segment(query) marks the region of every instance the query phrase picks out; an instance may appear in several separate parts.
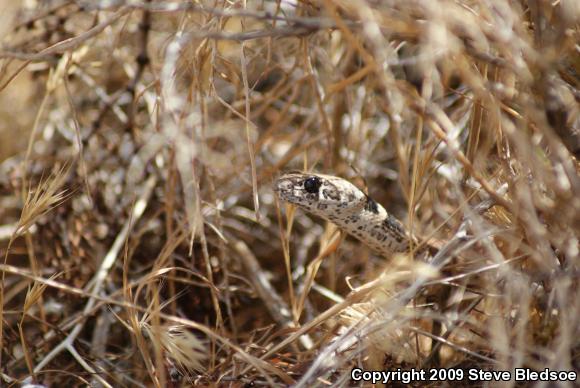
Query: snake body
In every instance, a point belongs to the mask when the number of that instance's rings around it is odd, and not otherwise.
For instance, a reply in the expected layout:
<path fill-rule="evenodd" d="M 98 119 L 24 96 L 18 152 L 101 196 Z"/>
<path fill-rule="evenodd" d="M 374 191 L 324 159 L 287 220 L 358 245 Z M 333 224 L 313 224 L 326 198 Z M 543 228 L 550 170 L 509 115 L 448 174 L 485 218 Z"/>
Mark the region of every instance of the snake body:
<path fill-rule="evenodd" d="M 365 244 L 378 253 L 388 258 L 398 253 L 409 252 L 411 236 L 406 232 L 402 223 L 386 211 L 384 207 L 379 204 L 361 190 L 347 180 L 338 177 L 320 174 L 297 172 L 289 172 L 279 177 L 274 184 L 274 190 L 281 200 L 297 206 L 336 225 Z"/>

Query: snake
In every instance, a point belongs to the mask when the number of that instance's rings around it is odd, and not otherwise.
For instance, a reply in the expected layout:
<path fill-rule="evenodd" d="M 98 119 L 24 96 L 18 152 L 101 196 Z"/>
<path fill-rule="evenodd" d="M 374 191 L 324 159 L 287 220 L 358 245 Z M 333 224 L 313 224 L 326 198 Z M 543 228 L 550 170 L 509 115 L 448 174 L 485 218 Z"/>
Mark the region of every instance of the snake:
<path fill-rule="evenodd" d="M 397 254 L 409 253 L 412 246 L 417 247 L 417 241 L 405 228 L 401 221 L 386 211 L 384 207 L 352 183 L 340 177 L 315 173 L 291 171 L 281 175 L 274 181 L 274 191 L 281 201 L 297 206 L 307 212 L 327 220 L 357 239 L 377 253 L 389 259 Z"/>

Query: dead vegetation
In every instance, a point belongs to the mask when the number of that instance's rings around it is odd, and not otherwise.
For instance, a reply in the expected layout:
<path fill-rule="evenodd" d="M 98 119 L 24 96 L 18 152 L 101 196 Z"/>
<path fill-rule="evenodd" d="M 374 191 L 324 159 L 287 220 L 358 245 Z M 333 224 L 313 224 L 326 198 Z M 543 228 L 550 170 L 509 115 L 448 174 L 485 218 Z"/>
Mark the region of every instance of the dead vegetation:
<path fill-rule="evenodd" d="M 24 3 L 1 1 L 0 92 L 0 251 L 3 257 L 0 299 L 0 385 L 15 386 L 27 381 L 52 386 L 300 385 L 350 385 L 352 368 L 377 369 L 444 367 L 510 370 L 519 367 L 580 372 L 580 301 L 579 276 L 580 184 L 577 156 L 580 152 L 580 4 L 576 1 L 409 0 L 367 1 L 258 1 L 238 2 L 33 0 Z M 312 169 L 352 179 L 426 241 L 439 241 L 435 268 L 399 256 L 386 260 L 317 219 L 277 202 L 270 187 L 281 170 Z"/>

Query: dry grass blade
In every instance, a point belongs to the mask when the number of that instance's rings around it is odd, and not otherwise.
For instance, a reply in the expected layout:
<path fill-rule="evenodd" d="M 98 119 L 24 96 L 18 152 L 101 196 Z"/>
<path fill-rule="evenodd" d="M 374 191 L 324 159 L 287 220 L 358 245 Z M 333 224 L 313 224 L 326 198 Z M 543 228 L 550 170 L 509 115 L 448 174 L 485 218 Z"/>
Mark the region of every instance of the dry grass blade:
<path fill-rule="evenodd" d="M 67 190 L 61 190 L 65 181 L 69 175 L 70 167 L 65 165 L 60 169 L 55 171 L 44 181 L 41 180 L 36 189 L 27 191 L 19 221 L 14 235 L 20 235 L 24 233 L 37 222 L 39 218 L 45 215 L 63 202 L 66 198 Z"/>
<path fill-rule="evenodd" d="M 61 169 L 53 172 L 45 182 L 41 180 L 36 190 L 27 192 L 21 213 L 20 218 L 7 246 L 3 264 L 6 265 L 10 251 L 15 238 L 20 235 L 25 233 L 44 215 L 64 201 L 66 191 L 60 191 L 69 172 L 69 168 L 65 164 Z M 2 270 L 0 293 L 0 345 L 2 345 L 4 340 L 3 331 L 4 312 L 5 272 Z M 31 294 L 27 293 L 24 305 L 28 307 L 23 309 L 26 312 L 30 306 L 26 302 L 30 302 L 30 298 L 35 295 L 39 297 L 42 294 L 37 287 L 38 293 Z M 32 370 L 30 359 L 28 361 L 29 370 Z M 0 361 L 2 358 L 2 354 L 0 354 Z"/>
<path fill-rule="evenodd" d="M 161 347 L 166 355 L 179 365 L 182 370 L 187 371 L 191 370 L 201 372 L 205 370 L 203 363 L 207 358 L 207 346 L 193 334 L 183 327 L 174 325 L 162 327 L 155 331 L 149 324 L 143 323 L 142 328 L 147 334 L 149 338 L 153 338 L 153 345 Z"/>
<path fill-rule="evenodd" d="M 34 305 L 39 301 L 48 285 L 36 282 L 35 281 L 26 294 L 25 301 L 23 305 L 23 318 L 32 307 Z M 58 277 L 58 274 L 54 274 L 50 279 L 52 280 Z"/>

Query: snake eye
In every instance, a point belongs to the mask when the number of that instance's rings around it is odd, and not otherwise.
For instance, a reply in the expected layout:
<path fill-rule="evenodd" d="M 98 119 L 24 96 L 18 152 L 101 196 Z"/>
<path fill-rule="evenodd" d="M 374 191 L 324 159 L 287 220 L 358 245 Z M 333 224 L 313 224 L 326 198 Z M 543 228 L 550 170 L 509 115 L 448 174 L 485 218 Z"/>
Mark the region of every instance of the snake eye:
<path fill-rule="evenodd" d="M 309 193 L 317 193 L 322 183 L 319 177 L 311 177 L 307 178 L 304 182 L 304 189 Z"/>

